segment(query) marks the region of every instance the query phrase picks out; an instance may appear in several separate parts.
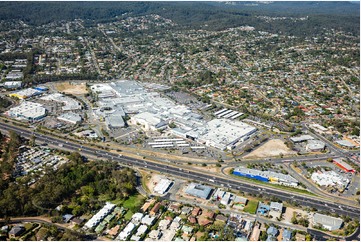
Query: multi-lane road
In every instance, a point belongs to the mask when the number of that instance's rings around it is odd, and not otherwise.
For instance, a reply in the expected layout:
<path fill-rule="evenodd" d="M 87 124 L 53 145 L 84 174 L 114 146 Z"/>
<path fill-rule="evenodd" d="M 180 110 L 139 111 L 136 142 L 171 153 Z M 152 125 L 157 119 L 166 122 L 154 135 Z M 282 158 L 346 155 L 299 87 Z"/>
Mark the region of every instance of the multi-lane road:
<path fill-rule="evenodd" d="M 139 167 L 145 169 L 160 172 L 174 176 L 203 183 L 207 183 L 215 186 L 228 188 L 254 194 L 262 193 L 263 195 L 274 196 L 284 201 L 295 202 L 303 206 L 311 207 L 320 210 L 332 212 L 341 215 L 347 215 L 354 218 L 359 218 L 360 212 L 358 207 L 348 206 L 343 204 L 339 204 L 329 200 L 325 200 L 320 197 L 309 196 L 305 195 L 293 194 L 289 192 L 247 183 L 240 180 L 234 180 L 230 178 L 224 178 L 217 176 L 192 170 L 189 170 L 182 168 L 140 159 L 124 156 L 99 149 L 82 145 L 74 142 L 68 141 L 49 135 L 35 133 L 25 128 L 16 126 L 8 123 L 0 123 L 0 129 L 8 131 L 12 130 L 22 136 L 27 137 L 34 135 L 38 141 L 49 144 L 60 146 L 60 148 L 79 152 L 86 156 L 96 156 L 100 159 L 113 160 L 129 166 Z"/>

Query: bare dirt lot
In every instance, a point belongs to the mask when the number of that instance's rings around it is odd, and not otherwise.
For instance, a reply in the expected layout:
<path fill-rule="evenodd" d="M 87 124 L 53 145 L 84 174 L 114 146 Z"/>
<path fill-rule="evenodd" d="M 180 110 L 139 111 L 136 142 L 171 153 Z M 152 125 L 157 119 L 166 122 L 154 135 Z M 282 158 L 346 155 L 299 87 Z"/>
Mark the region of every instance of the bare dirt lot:
<path fill-rule="evenodd" d="M 151 192 L 152 193 L 154 193 L 154 188 L 160 180 L 163 177 L 157 174 L 153 174 L 146 177 L 149 178 L 150 176 L 150 179 L 147 179 L 147 181 L 146 185 Z"/>
<path fill-rule="evenodd" d="M 287 223 L 292 224 L 291 222 L 292 216 L 293 218 L 293 213 L 296 212 L 296 217 L 298 218 L 302 217 L 306 217 L 310 219 L 311 217 L 310 213 L 307 213 L 307 212 L 300 209 L 296 209 L 288 207 L 287 206 L 284 216 L 284 222 Z"/>
<path fill-rule="evenodd" d="M 57 83 L 55 86 L 56 88 L 59 92 L 63 92 L 67 94 L 78 95 L 83 95 L 87 93 L 88 93 L 86 89 L 86 84 L 84 83 L 63 82 L 62 82 L 61 83 Z"/>
<path fill-rule="evenodd" d="M 246 158 L 263 158 L 273 156 L 279 156 L 280 154 L 285 155 L 292 155 L 296 154 L 296 152 L 291 150 L 286 146 L 282 140 L 276 139 L 275 140 L 271 140 L 266 143 L 249 154 L 243 157 Z"/>
<path fill-rule="evenodd" d="M 206 171 L 208 175 L 209 172 L 214 173 L 218 173 L 218 175 L 221 171 L 222 170 L 218 167 L 212 166 L 214 165 L 209 165 L 204 167 L 199 165 L 195 166 L 192 166 L 196 169 L 200 171 Z M 186 169 L 188 169 L 192 170 L 191 166 L 190 166 Z"/>

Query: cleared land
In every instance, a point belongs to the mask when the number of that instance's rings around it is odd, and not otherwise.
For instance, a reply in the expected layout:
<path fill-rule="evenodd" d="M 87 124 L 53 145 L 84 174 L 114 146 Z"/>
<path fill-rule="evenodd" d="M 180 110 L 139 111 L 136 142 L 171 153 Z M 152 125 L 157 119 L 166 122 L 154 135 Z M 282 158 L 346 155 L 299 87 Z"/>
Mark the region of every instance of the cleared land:
<path fill-rule="evenodd" d="M 249 154 L 243 157 L 246 158 L 264 158 L 272 156 L 288 155 L 293 155 L 297 153 L 286 146 L 282 140 L 276 139 L 275 140 L 271 140 L 266 143 Z"/>
<path fill-rule="evenodd" d="M 84 83 L 78 83 L 66 82 L 63 82 L 55 84 L 56 89 L 60 92 L 63 92 L 67 94 L 78 95 L 83 95 L 88 93 L 88 91 L 86 89 L 86 84 Z"/>
<path fill-rule="evenodd" d="M 256 200 L 249 200 L 243 211 L 251 214 L 255 214 L 257 210 L 258 205 L 258 201 Z"/>
<path fill-rule="evenodd" d="M 166 178 L 164 177 L 163 177 L 157 174 L 153 174 L 151 175 L 147 175 L 146 178 L 146 184 L 145 184 L 146 186 L 153 195 L 154 193 L 154 188 L 159 182 L 162 178 Z"/>
<path fill-rule="evenodd" d="M 298 209 L 287 207 L 284 214 L 284 222 L 291 224 L 292 224 L 291 221 L 294 212 L 296 213 L 296 217 L 298 218 L 303 217 L 308 217 L 309 220 L 310 218 L 310 214 L 305 211 Z"/>

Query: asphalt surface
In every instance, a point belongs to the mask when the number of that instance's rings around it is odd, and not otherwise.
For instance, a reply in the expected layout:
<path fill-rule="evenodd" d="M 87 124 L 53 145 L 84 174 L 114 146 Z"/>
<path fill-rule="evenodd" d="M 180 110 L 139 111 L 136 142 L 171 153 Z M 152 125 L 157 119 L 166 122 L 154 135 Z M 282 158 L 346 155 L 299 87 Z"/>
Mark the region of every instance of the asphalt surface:
<path fill-rule="evenodd" d="M 292 202 L 296 202 L 300 205 L 312 207 L 318 210 L 329 211 L 354 218 L 360 218 L 360 213 L 359 208 L 328 201 L 322 201 L 322 198 L 303 195 L 293 194 L 286 191 L 282 191 L 246 183 L 242 181 L 236 181 L 231 179 L 216 177 L 208 174 L 187 170 L 180 168 L 166 165 L 144 160 L 123 156 L 98 149 L 88 147 L 75 143 L 47 135 L 32 132 L 24 128 L 10 125 L 5 123 L 0 123 L 0 129 L 9 131 L 12 130 L 25 137 L 35 136 L 37 140 L 49 144 L 62 146 L 58 149 L 66 149 L 79 152 L 86 156 L 96 156 L 100 159 L 104 159 L 116 161 L 129 166 L 140 167 L 147 170 L 151 170 L 165 173 L 185 179 L 203 183 L 207 183 L 211 185 L 239 190 L 253 194 L 257 194 L 262 193 L 263 195 L 274 196 L 284 201 Z"/>

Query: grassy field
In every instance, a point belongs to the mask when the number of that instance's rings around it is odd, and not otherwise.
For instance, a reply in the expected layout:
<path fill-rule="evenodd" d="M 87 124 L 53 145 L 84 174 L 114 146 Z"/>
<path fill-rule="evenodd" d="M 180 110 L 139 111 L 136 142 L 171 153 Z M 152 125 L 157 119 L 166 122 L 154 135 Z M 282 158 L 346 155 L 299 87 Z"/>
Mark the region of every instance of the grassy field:
<path fill-rule="evenodd" d="M 134 213 L 130 210 L 128 210 L 128 211 L 124 216 L 125 219 L 129 221 L 133 215 Z"/>
<path fill-rule="evenodd" d="M 258 203 L 258 201 L 256 200 L 249 200 L 243 211 L 251 214 L 255 214 L 257 209 Z"/>
<path fill-rule="evenodd" d="M 145 199 L 142 195 L 139 194 L 131 196 L 125 201 L 124 200 L 123 207 L 131 210 L 140 208 L 144 203 Z"/>

